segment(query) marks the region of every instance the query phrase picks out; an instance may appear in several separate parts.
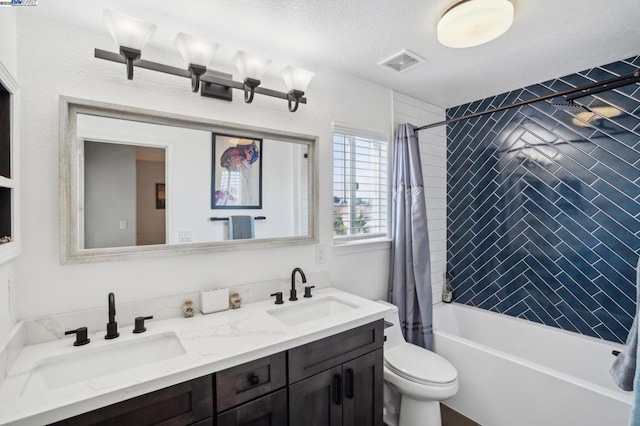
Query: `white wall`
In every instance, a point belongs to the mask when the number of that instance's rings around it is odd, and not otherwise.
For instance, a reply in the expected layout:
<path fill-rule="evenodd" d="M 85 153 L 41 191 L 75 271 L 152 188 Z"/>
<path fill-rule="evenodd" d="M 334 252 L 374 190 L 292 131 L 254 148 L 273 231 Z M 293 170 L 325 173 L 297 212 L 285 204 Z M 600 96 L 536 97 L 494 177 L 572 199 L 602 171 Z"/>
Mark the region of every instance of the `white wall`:
<path fill-rule="evenodd" d="M 18 282 L 15 264 L 16 260 L 12 260 L 0 266 L 0 342 L 6 336 L 16 322 L 16 318 L 15 299 L 13 289 Z M 1 11 L 0 16 L 0 65 L 17 81 L 16 33 L 17 17 L 17 8 L 4 7 Z"/>
<path fill-rule="evenodd" d="M 352 291 L 365 295 L 373 288 L 386 288 L 388 255 L 342 256 L 340 263 L 329 256 L 324 264 L 315 264 L 313 245 L 223 253 L 170 257 L 138 261 L 61 266 L 59 260 L 58 191 L 58 95 L 71 96 L 283 130 L 319 136 L 320 186 L 320 243 L 330 245 L 332 237 L 331 123 L 335 121 L 390 132 L 392 123 L 391 91 L 326 69 L 318 64 L 304 64 L 304 58 L 298 58 L 296 65 L 312 69 L 317 73 L 308 90 L 308 104 L 302 105 L 295 114 L 289 112 L 285 101 L 258 95 L 250 105 L 243 102 L 241 93 L 234 93 L 235 101 L 231 103 L 203 98 L 190 92 L 188 80 L 138 69 L 133 81 L 126 81 L 124 65 L 94 59 L 93 47 L 114 49 L 107 30 L 95 34 L 83 25 L 74 25 L 63 17 L 73 16 L 75 6 L 101 17 L 102 6 L 96 2 L 68 0 L 61 2 L 41 2 L 34 13 L 20 16 L 19 27 L 18 64 L 24 84 L 22 88 L 22 191 L 23 255 L 17 259 L 21 277 L 17 292 L 19 318 L 26 318 L 67 311 L 104 306 L 108 292 L 113 291 L 121 302 L 134 301 L 232 284 L 243 284 L 288 276 L 293 267 L 298 266 L 308 272 L 329 271 L 336 287 L 349 284 Z M 178 54 L 151 50 L 146 56 L 151 60 L 163 61 L 176 65 L 180 63 Z M 262 80 L 265 87 L 285 91 L 284 85 L 272 71 Z M 222 66 L 232 71 L 230 60 Z"/>
<path fill-rule="evenodd" d="M 421 131 L 418 134 L 425 189 L 431 261 L 431 277 L 434 303 L 441 300 L 446 266 L 446 126 L 440 126 L 435 128 Z M 444 109 L 396 92 L 393 92 L 394 126 L 405 123 L 410 123 L 417 127 L 445 120 L 446 113 Z"/>
<path fill-rule="evenodd" d="M 0 62 L 17 81 L 17 58 L 16 54 L 17 50 L 16 36 L 17 32 L 17 8 L 3 7 L 0 14 Z"/>

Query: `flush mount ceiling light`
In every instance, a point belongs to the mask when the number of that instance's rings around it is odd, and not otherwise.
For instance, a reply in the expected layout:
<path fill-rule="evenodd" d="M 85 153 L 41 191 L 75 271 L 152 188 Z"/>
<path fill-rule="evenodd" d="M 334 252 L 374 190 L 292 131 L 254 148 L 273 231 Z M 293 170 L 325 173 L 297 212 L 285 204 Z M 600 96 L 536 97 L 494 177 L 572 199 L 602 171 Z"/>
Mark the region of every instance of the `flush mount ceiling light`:
<path fill-rule="evenodd" d="M 192 92 L 202 91 L 200 95 L 228 101 L 232 101 L 232 89 L 244 90 L 245 103 L 252 103 L 255 93 L 287 100 L 290 112 L 296 112 L 299 103 L 306 103 L 304 96 L 309 83 L 315 74 L 308 71 L 288 65 L 281 73 L 288 90 L 286 93 L 259 87 L 263 76 L 271 60 L 262 56 L 242 51 L 237 52 L 233 60 L 243 81 L 239 82 L 233 80 L 231 75 L 207 68 L 209 62 L 219 45 L 213 42 L 185 33 L 177 33 L 174 44 L 188 65 L 187 70 L 140 59 L 142 50 L 156 30 L 156 25 L 117 12 L 105 10 L 104 15 L 105 24 L 119 47 L 119 54 L 98 49 L 94 49 L 96 58 L 127 64 L 127 79 L 133 80 L 133 66 L 191 79 Z"/>
<path fill-rule="evenodd" d="M 457 48 L 466 48 L 480 45 L 495 39 L 506 32 L 512 26 L 514 11 L 513 4 L 507 0 L 465 0 L 456 4 L 446 11 L 438 23 L 437 28 L 437 36 L 440 43 L 448 47 Z"/>

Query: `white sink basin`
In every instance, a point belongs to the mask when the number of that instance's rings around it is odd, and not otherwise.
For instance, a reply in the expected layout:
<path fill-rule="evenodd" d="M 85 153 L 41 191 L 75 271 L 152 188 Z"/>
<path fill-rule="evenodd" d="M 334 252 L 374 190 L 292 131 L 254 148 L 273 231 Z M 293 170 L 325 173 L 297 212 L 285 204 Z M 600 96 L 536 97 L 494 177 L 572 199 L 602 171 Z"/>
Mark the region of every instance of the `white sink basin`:
<path fill-rule="evenodd" d="M 156 335 L 125 342 L 117 342 L 97 348 L 85 347 L 78 352 L 67 355 L 48 358 L 41 361 L 34 367 L 25 386 L 24 393 L 33 390 L 50 390 L 94 378 L 142 366 L 184 354 L 185 350 L 176 334 L 172 332 Z"/>
<path fill-rule="evenodd" d="M 333 297 L 328 297 L 303 303 L 297 302 L 293 302 L 299 304 L 294 304 L 284 307 L 277 308 L 267 311 L 267 313 L 284 323 L 292 326 L 328 317 L 332 315 L 351 310 L 358 307 L 358 306 Z"/>

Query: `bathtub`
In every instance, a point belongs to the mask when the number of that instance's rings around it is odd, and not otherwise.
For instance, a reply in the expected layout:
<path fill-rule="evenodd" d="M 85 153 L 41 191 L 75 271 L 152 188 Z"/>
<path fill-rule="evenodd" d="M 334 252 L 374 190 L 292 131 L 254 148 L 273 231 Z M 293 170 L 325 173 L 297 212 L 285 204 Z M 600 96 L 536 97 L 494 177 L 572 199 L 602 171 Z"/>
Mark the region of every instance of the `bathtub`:
<path fill-rule="evenodd" d="M 459 389 L 457 395 L 445 401 L 444 404 L 485 426 L 628 426 L 633 393 L 619 390 L 610 377 L 608 371 L 614 359 L 613 350 L 624 350 L 622 345 L 463 305 L 440 303 L 434 306 L 434 339 L 435 351 L 450 361 L 458 369 Z"/>

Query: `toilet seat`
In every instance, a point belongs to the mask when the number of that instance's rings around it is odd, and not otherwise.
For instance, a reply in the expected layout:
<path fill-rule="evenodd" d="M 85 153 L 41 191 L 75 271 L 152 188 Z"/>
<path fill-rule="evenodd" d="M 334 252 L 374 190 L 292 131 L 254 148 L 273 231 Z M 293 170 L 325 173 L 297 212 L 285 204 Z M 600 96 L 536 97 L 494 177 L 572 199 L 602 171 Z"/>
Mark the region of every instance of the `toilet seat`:
<path fill-rule="evenodd" d="M 446 386 L 457 380 L 457 372 L 454 366 L 444 358 L 435 353 L 418 346 L 408 343 L 403 343 L 389 349 L 385 349 L 384 358 L 384 363 L 387 368 L 403 378 L 414 382 L 432 386 Z"/>

